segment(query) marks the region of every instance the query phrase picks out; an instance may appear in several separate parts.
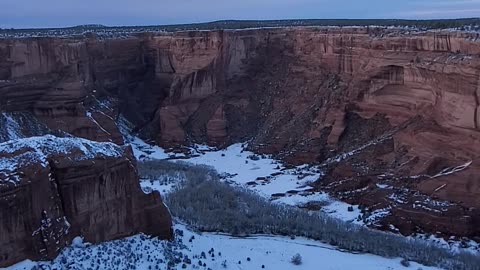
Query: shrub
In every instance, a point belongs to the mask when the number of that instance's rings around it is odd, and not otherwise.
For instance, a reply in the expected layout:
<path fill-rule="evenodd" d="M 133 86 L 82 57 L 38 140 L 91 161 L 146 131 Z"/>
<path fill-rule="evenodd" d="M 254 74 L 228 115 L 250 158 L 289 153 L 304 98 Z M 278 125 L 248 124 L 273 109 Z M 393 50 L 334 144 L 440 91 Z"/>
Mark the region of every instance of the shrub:
<path fill-rule="evenodd" d="M 406 259 L 402 259 L 400 263 L 401 263 L 401 265 L 405 267 L 409 267 L 410 266 L 410 262 Z"/>
<path fill-rule="evenodd" d="M 297 254 L 294 255 L 291 259 L 291 263 L 295 265 L 301 265 L 302 263 L 302 259 L 301 255 L 297 253 Z"/>

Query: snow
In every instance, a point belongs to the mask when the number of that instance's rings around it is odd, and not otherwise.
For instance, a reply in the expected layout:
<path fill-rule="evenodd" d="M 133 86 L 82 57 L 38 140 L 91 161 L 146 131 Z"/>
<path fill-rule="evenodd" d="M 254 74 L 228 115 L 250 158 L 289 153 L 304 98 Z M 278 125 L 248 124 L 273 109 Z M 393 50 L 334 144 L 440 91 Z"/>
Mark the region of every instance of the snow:
<path fill-rule="evenodd" d="M 462 171 L 468 168 L 472 163 L 472 160 L 461 165 L 454 167 L 450 167 L 442 170 L 442 171 L 435 175 L 430 178 L 437 178 L 437 177 L 449 175 L 457 172 Z"/>
<path fill-rule="evenodd" d="M 362 220 L 357 220 L 358 216 L 362 214 L 361 213 L 359 207 L 354 205 L 353 207 L 352 205 L 339 201 L 333 201 L 332 203 L 323 207 L 322 210 L 331 216 L 345 221 L 349 221 L 353 222 L 357 224 L 363 224 Z M 349 207 L 353 208 L 353 211 L 348 211 Z"/>
<path fill-rule="evenodd" d="M 321 174 L 312 172 L 309 168 L 301 166 L 291 169 L 285 169 L 282 163 L 269 157 L 263 158 L 249 151 L 244 150 L 245 146 L 241 144 L 234 144 L 225 149 L 216 151 L 205 152 L 199 156 L 193 157 L 186 160 L 190 163 L 207 165 L 213 167 L 222 175 L 230 175 L 226 178 L 232 182 L 239 185 L 245 185 L 250 182 L 255 181 L 258 183 L 252 189 L 265 196 L 269 196 L 276 193 L 286 192 L 290 190 L 304 190 L 308 184 L 318 179 Z M 257 156 L 259 160 L 253 160 L 252 156 Z"/>
<path fill-rule="evenodd" d="M 110 133 L 99 124 L 92 115 L 92 112 L 86 112 L 86 116 L 103 132 L 106 133 L 106 134 L 111 136 L 111 133 Z"/>
<path fill-rule="evenodd" d="M 74 137 L 62 138 L 51 135 L 44 135 L 46 136 L 32 137 L 21 139 L 8 141 L 0 144 L 0 151 L 6 153 L 12 154 L 22 149 L 29 148 L 37 152 L 45 154 L 43 155 L 54 154 L 67 154 L 75 150 L 79 150 L 83 153 L 78 159 L 88 159 L 93 158 L 99 155 L 113 157 L 117 157 L 122 155 L 123 151 L 121 147 L 112 143 L 106 143 L 96 142 L 85 139 Z"/>
<path fill-rule="evenodd" d="M 175 176 L 171 177 L 170 176 L 166 176 L 154 179 L 141 179 L 140 184 L 143 191 L 148 194 L 152 192 L 153 191 L 158 191 L 163 196 L 167 194 L 173 190 L 185 177 L 183 173 L 181 172 L 177 172 Z"/>
<path fill-rule="evenodd" d="M 165 150 L 157 146 L 148 144 L 138 137 L 130 135 L 132 132 L 132 125 L 121 115 L 118 120 L 117 125 L 119 128 L 120 133 L 124 136 L 124 141 L 132 146 L 133 152 L 135 157 L 140 160 L 144 160 L 148 159 L 152 160 L 157 159 L 168 159 L 169 155 L 165 151 Z"/>
<path fill-rule="evenodd" d="M 384 141 L 391 138 L 395 131 L 391 131 L 387 133 L 364 144 L 355 149 L 352 150 L 348 152 L 342 153 L 334 157 L 328 159 L 322 164 L 325 165 L 329 165 L 331 164 L 340 162 L 362 151 L 371 146 L 376 145 L 383 142 Z"/>
<path fill-rule="evenodd" d="M 447 184 L 444 184 L 434 190 L 434 192 L 438 192 L 439 191 L 445 187 L 446 187 Z"/>
<path fill-rule="evenodd" d="M 205 234 L 201 236 L 195 235 L 195 239 L 190 247 L 196 254 L 213 246 L 215 250 L 222 252 L 222 258 L 217 259 L 211 267 L 213 269 L 222 269 L 221 265 L 221 261 L 226 260 L 229 265 L 235 265 L 234 269 L 261 269 L 261 265 L 265 265 L 266 269 L 291 269 L 295 268 L 302 269 L 318 269 L 320 262 L 323 269 L 401 269 L 404 267 L 400 265 L 400 259 L 385 259 L 377 256 L 369 255 L 359 255 L 338 251 L 333 247 L 309 240 L 300 238 L 293 240 L 283 237 L 263 237 L 233 238 L 220 235 Z M 293 266 L 290 262 L 291 258 L 297 253 L 302 256 L 302 266 Z M 251 260 L 247 261 L 248 256 Z M 433 268 L 423 268 L 426 269 L 435 269 Z M 241 260 L 241 264 L 237 263 Z"/>
<path fill-rule="evenodd" d="M 18 139 L 24 137 L 21 133 L 21 128 L 18 122 L 16 122 L 14 118 L 8 113 L 1 113 L 0 116 L 0 124 L 1 122 L 4 126 L 5 136 L 8 140 Z"/>
<path fill-rule="evenodd" d="M 37 266 L 38 263 L 30 260 L 25 260 L 9 267 L 3 268 L 6 270 L 25 270 L 32 269 Z"/>
<path fill-rule="evenodd" d="M 457 166 L 452 167 L 448 167 L 442 170 L 436 174 L 432 176 L 432 175 L 425 174 L 412 176 L 408 177 L 411 179 L 417 179 L 422 178 L 424 177 L 433 179 L 438 177 L 447 176 L 455 173 L 460 172 L 468 168 L 473 162 L 474 161 L 469 161 L 465 163 Z M 443 185 L 436 189 L 434 192 L 436 192 L 440 190 L 446 186 L 447 185 Z"/>
<path fill-rule="evenodd" d="M 445 240 L 445 239 L 431 235 L 423 234 L 419 234 L 414 237 L 410 236 L 406 238 L 422 239 L 428 241 L 437 245 L 438 246 L 452 250 L 454 252 L 466 251 L 476 255 L 480 254 L 480 244 L 473 240 L 469 240 L 465 239 L 463 241 L 459 241 L 454 239 Z"/>
<path fill-rule="evenodd" d="M 389 194 L 388 199 L 389 199 L 397 203 L 402 204 L 406 204 L 408 202 L 406 198 L 403 198 L 405 197 L 401 195 L 403 194 L 396 194 L 394 193 L 390 195 Z"/>
<path fill-rule="evenodd" d="M 71 244 L 73 248 L 74 247 L 77 248 L 81 248 L 85 247 L 85 245 L 83 241 L 84 241 L 82 237 L 78 236 L 73 239 Z"/>
<path fill-rule="evenodd" d="M 233 144 L 225 149 L 217 151 L 205 152 L 202 155 L 188 159 L 188 162 L 196 164 L 204 164 L 214 166 L 219 173 L 227 172 L 233 174 L 242 174 L 237 176 L 232 179 L 237 181 L 235 182 L 241 182 L 246 180 L 244 179 L 251 179 L 260 175 L 264 176 L 276 172 L 275 167 L 282 164 L 276 163 L 270 159 L 260 159 L 256 161 L 248 158 L 250 156 L 255 154 L 246 150 L 245 152 L 242 144 Z M 205 146 L 200 145 L 196 148 L 205 149 Z M 244 162 L 248 160 L 248 164 Z"/>
<path fill-rule="evenodd" d="M 374 221 L 387 216 L 391 214 L 390 210 L 392 210 L 389 208 L 385 208 L 381 209 L 378 209 L 374 211 L 368 216 L 367 220 L 374 222 Z"/>
<path fill-rule="evenodd" d="M 390 259 L 368 254 L 354 254 L 338 250 L 334 247 L 311 240 L 300 238 L 293 239 L 285 237 L 257 236 L 242 238 L 237 238 L 220 234 L 204 233 L 200 234 L 192 231 L 181 224 L 176 224 L 177 237 L 173 245 L 163 241 L 143 235 L 137 235 L 119 240 L 93 245 L 87 243 L 80 245 L 75 244 L 63 250 L 61 254 L 52 262 L 33 262 L 28 260 L 6 268 L 6 270 L 26 270 L 38 265 L 50 266 L 59 269 L 109 269 L 136 269 L 140 270 L 153 269 L 167 269 L 168 257 L 181 258 L 179 263 L 172 269 L 210 269 L 214 270 L 225 269 L 262 269 L 263 264 L 266 269 L 285 270 L 297 269 L 306 270 L 318 270 L 320 265 L 322 270 L 347 270 L 354 269 L 387 270 L 420 269 L 431 270 L 439 268 L 427 267 L 411 262 L 411 266 L 406 268 L 400 264 L 401 258 Z M 302 258 L 302 265 L 294 266 L 290 261 L 297 252 Z M 183 261 L 188 257 L 192 264 L 186 264 L 186 268 L 182 268 Z M 199 260 L 206 264 L 204 268 L 199 266 Z M 74 264 L 74 268 L 67 267 Z M 201 257 L 203 252 L 206 257 Z"/>
<path fill-rule="evenodd" d="M 296 205 L 302 205 L 306 204 L 310 202 L 321 202 L 325 203 L 326 202 L 328 203 L 330 199 L 329 195 L 325 193 L 318 192 L 305 195 L 301 194 L 300 196 L 293 196 L 295 195 L 289 196 L 281 197 L 275 200 L 275 202 L 283 203 L 289 205 L 295 206 Z"/>
<path fill-rule="evenodd" d="M 392 187 L 390 186 L 385 184 L 381 184 L 377 183 L 376 186 L 379 188 L 384 189 L 388 189 Z"/>
<path fill-rule="evenodd" d="M 16 173 L 17 169 L 27 165 L 37 163 L 44 167 L 48 166 L 47 158 L 52 155 L 75 153 L 75 155 L 68 157 L 74 160 L 85 160 L 97 157 L 121 157 L 125 151 L 119 146 L 112 143 L 101 143 L 79 138 L 61 138 L 50 135 L 45 136 L 24 138 L 26 139 L 11 140 L 0 144 L 0 153 L 8 155 L 0 160 L 0 177 L 0 183 L 4 182 L 16 184 L 20 181 L 20 177 Z"/>
<path fill-rule="evenodd" d="M 142 140 L 137 137 L 135 137 L 130 143 L 132 146 L 134 154 L 137 158 L 138 159 L 145 159 L 141 157 L 144 156 L 148 158 L 146 159 L 168 159 L 169 155 L 165 152 L 165 150 L 157 146 L 152 146 L 146 143 Z"/>

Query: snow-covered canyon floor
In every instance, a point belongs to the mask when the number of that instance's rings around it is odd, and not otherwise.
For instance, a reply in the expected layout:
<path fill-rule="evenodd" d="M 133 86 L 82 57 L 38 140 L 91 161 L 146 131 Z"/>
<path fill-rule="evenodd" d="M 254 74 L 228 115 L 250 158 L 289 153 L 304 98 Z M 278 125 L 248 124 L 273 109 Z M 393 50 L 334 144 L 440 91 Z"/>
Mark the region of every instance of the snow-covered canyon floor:
<path fill-rule="evenodd" d="M 261 269 L 288 270 L 292 269 L 313 270 L 337 270 L 366 269 L 371 270 L 434 269 L 438 268 L 425 267 L 411 262 L 407 268 L 401 264 L 401 259 L 389 259 L 367 254 L 354 254 L 337 250 L 333 247 L 314 241 L 300 238 L 292 239 L 285 237 L 278 237 L 260 236 L 244 238 L 235 238 L 225 235 L 206 233 L 199 234 L 191 231 L 181 224 L 176 224 L 177 238 L 174 244 L 141 235 L 95 245 L 85 244 L 79 241 L 67 248 L 52 262 L 38 262 L 25 261 L 6 269 L 13 270 L 42 269 L 136 269 L 140 270 L 161 269 L 168 269 L 168 262 L 174 260 L 181 261 L 178 265 L 170 269 L 236 269 L 240 270 Z M 302 258 L 300 265 L 291 264 L 291 258 L 298 253 Z"/>
<path fill-rule="evenodd" d="M 190 149 L 190 156 L 180 153 L 168 153 L 162 148 L 148 144 L 137 137 L 127 137 L 133 147 L 134 155 L 140 160 L 170 159 L 168 160 L 186 162 L 198 165 L 205 165 L 213 167 L 223 178 L 229 184 L 245 187 L 270 200 L 275 203 L 283 203 L 293 206 L 321 206 L 320 210 L 332 217 L 360 225 L 364 225 L 391 213 L 387 209 L 375 211 L 367 218 L 363 220 L 361 211 L 357 205 L 352 205 L 338 200 L 323 192 L 313 192 L 309 185 L 323 175 L 317 167 L 304 165 L 288 169 L 279 161 L 267 156 L 262 156 L 246 150 L 246 144 L 239 143 L 220 150 L 203 145 L 196 145 Z M 468 242 L 467 248 L 462 247 L 462 242 L 453 239 L 448 241 L 432 235 L 422 235 L 418 234 L 416 238 L 423 239 L 452 250 L 466 250 L 480 255 L 480 245 L 472 240 Z M 172 184 L 166 184 L 159 181 L 145 180 L 141 182 L 142 188 L 157 190 L 162 194 L 172 189 Z"/>
<path fill-rule="evenodd" d="M 219 150 L 202 145 L 197 145 L 191 149 L 192 155 L 166 153 L 161 147 L 149 145 L 137 138 L 132 138 L 131 144 L 134 150 L 135 157 L 140 160 L 163 159 L 169 159 L 177 161 L 182 161 L 198 165 L 205 165 L 213 167 L 228 184 L 243 186 L 255 191 L 260 195 L 276 202 L 291 205 L 301 205 L 310 202 L 321 202 L 323 211 L 334 217 L 360 224 L 364 223 L 356 218 L 361 214 L 357 206 L 353 206 L 353 212 L 349 204 L 331 198 L 328 194 L 320 192 L 311 192 L 309 184 L 321 177 L 321 172 L 316 168 L 305 165 L 287 169 L 282 163 L 267 156 L 263 156 L 244 150 L 245 145 L 239 143 L 230 146 L 225 149 Z M 166 187 L 160 187 L 158 183 L 148 181 L 141 184 L 149 186 L 162 192 Z"/>

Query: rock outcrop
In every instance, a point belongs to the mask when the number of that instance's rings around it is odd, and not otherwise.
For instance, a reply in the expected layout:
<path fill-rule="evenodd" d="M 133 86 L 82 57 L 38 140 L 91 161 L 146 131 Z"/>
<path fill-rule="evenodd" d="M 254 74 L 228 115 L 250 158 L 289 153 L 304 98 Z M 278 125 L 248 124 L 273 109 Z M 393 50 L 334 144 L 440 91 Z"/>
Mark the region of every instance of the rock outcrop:
<path fill-rule="evenodd" d="M 27 259 L 40 260 L 51 259 L 76 236 L 83 236 L 85 240 L 94 243 L 111 240 L 141 232 L 167 239 L 172 237 L 170 216 L 158 193 L 144 194 L 140 188 L 134 160 L 130 147 L 121 147 L 112 143 L 99 143 L 77 138 L 60 138 L 49 135 L 41 137 L 34 137 L 6 142 L 0 144 L 0 247 L 0 268 Z"/>
<path fill-rule="evenodd" d="M 480 38 L 478 33 L 440 31 L 422 32 L 373 28 L 303 28 L 200 31 L 139 35 L 131 38 L 112 40 L 60 38 L 0 40 L 0 110 L 10 112 L 28 112 L 49 128 L 90 139 L 123 143 L 112 119 L 121 114 L 137 126 L 136 130 L 144 137 L 164 147 L 174 147 L 196 142 L 224 146 L 234 142 L 250 140 L 250 147 L 255 151 L 273 154 L 291 163 L 318 163 L 327 174 L 315 184 L 315 188 L 326 190 L 345 200 L 365 207 L 365 217 L 382 211 L 390 213 L 372 224 L 386 229 L 395 228 L 406 234 L 418 231 L 472 237 L 480 237 L 478 214 L 480 189 L 480 112 Z"/>

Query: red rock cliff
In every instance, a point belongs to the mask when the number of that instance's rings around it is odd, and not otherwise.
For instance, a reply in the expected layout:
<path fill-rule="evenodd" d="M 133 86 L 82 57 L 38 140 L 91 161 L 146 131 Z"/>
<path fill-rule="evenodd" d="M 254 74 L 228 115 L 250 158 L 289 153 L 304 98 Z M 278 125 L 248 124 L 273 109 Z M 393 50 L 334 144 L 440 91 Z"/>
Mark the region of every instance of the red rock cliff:
<path fill-rule="evenodd" d="M 158 193 L 146 195 L 141 191 L 136 173 L 135 162 L 128 147 L 120 147 L 111 143 L 97 143 L 76 138 L 59 138 L 49 135 L 42 137 L 33 137 L 0 144 L 0 247 L 0 268 L 26 259 L 41 260 L 54 258 L 65 245 L 69 244 L 73 237 L 84 236 L 86 241 L 94 243 L 120 238 L 141 232 L 165 238 L 172 238 L 170 216 Z"/>
<path fill-rule="evenodd" d="M 141 40 L 111 40 L 103 42 L 92 40 L 75 40 L 48 38 L 42 39 L 11 40 L 0 40 L 0 110 L 7 112 L 28 112 L 52 130 L 62 130 L 77 136 L 98 141 L 111 141 L 122 145 L 123 140 L 117 128 L 112 120 L 116 112 L 102 110 L 105 104 L 97 99 L 107 97 L 110 90 L 123 97 L 129 92 L 144 84 L 146 66 L 141 55 Z M 124 98 L 125 106 L 128 105 L 128 98 Z"/>

